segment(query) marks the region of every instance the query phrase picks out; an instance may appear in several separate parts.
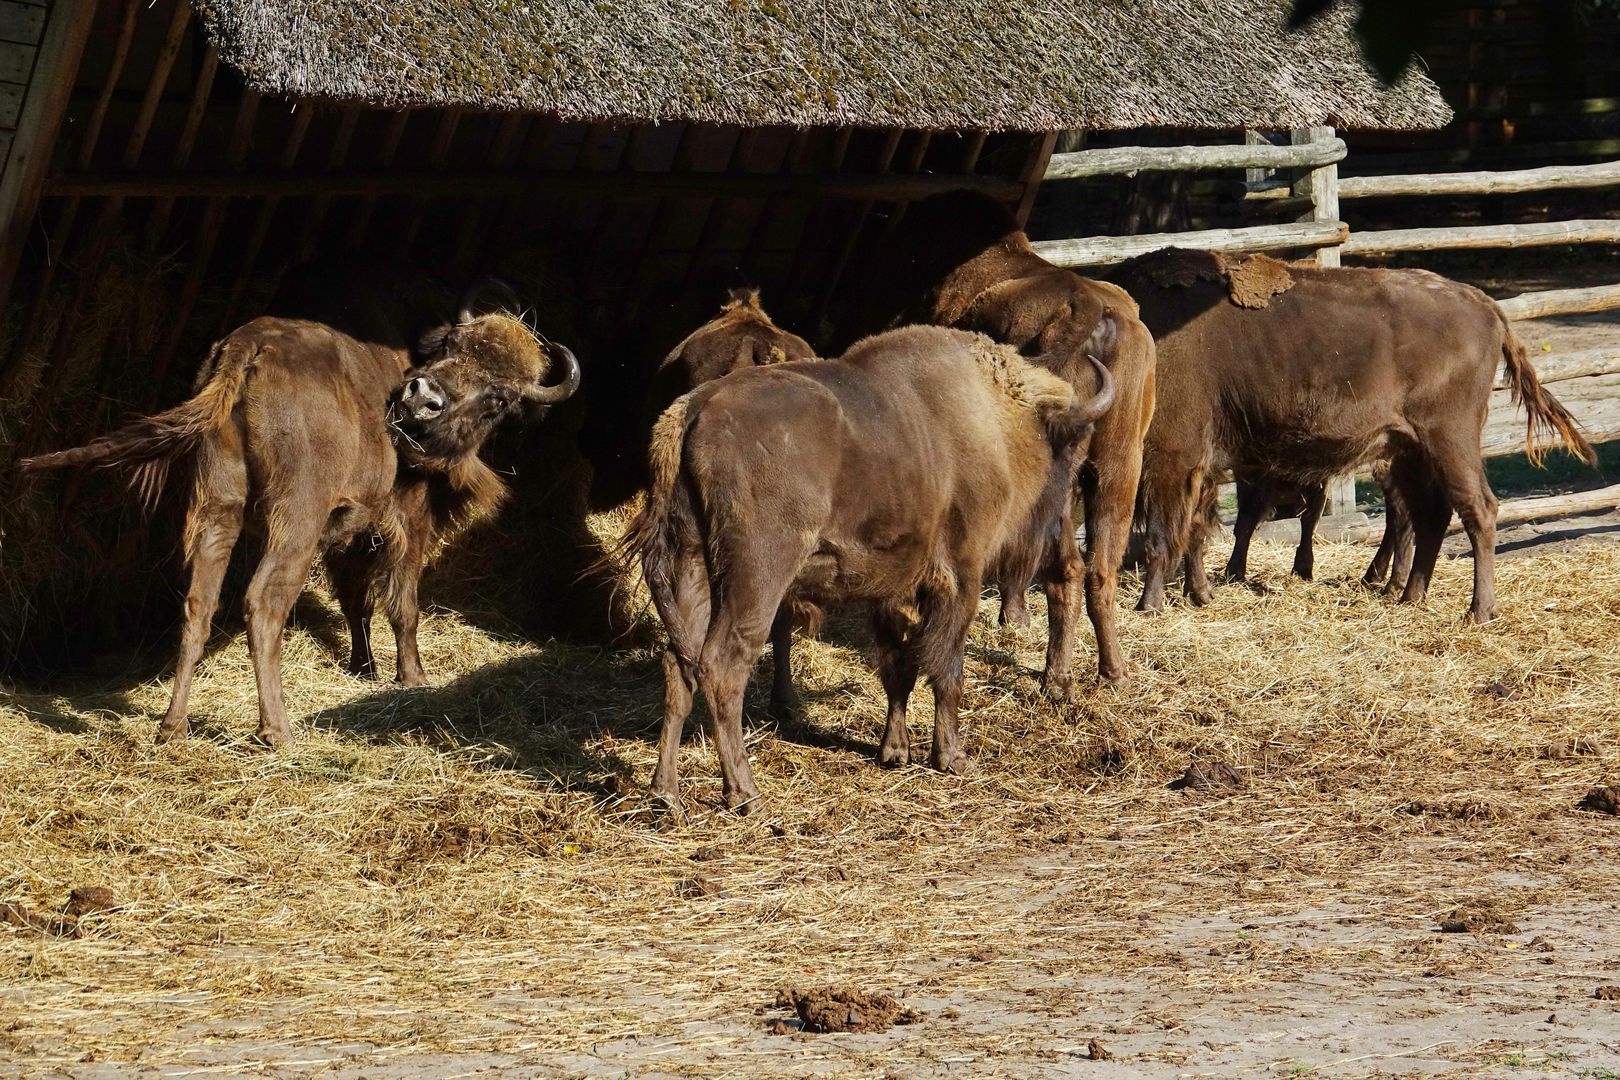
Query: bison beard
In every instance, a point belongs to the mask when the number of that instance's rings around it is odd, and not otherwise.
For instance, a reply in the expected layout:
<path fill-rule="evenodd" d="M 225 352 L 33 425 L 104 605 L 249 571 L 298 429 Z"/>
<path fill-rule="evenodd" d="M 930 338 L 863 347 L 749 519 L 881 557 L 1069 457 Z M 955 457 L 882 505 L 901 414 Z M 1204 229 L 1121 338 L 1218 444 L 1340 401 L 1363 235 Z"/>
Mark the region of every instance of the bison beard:
<path fill-rule="evenodd" d="M 412 370 L 405 349 L 357 339 L 324 324 L 288 318 L 259 318 L 234 331 L 213 349 L 197 396 L 167 412 L 139 419 L 84 446 L 20 462 L 25 473 L 85 464 L 126 469 L 136 490 L 150 501 L 174 462 L 190 463 L 193 487 L 184 536 L 190 579 L 171 704 L 158 729 L 159 743 L 184 736 L 189 728 L 187 707 L 195 666 L 201 657 L 232 550 L 244 528 L 260 537 L 263 549 L 246 593 L 245 616 L 260 705 L 259 738 L 274 747 L 291 737 L 279 674 L 283 628 L 317 552 L 322 552 L 352 638 L 351 673 L 375 677 L 369 630 L 375 597 L 380 593 L 398 644 L 398 680 L 409 687 L 425 683 L 416 643 L 418 584 L 434 539 L 488 515 L 505 495 L 504 485 L 476 454 L 498 421 L 525 402 L 542 408 L 570 396 L 578 383 L 578 361 L 561 348 L 566 374 L 556 386 L 539 384 L 547 363 L 539 341 L 520 321 L 503 313 L 475 316 L 471 295 L 457 323 L 438 332 L 426 363 Z"/>
<path fill-rule="evenodd" d="M 808 361 L 745 369 L 700 387 L 677 401 L 658 421 L 650 453 L 652 485 L 624 545 L 638 557 L 670 641 L 665 656 L 665 716 L 652 792 L 678 812 L 678 748 L 684 723 L 699 689 L 705 694 L 721 765 L 726 804 L 746 814 L 759 799 L 743 745 L 740 708 L 749 673 L 789 592 L 821 602 L 858 600 L 870 604 L 889 716 L 879 759 L 888 764 L 910 761 L 905 703 L 919 673 L 928 678 L 936 700 L 932 763 L 954 773 L 969 764 L 956 731 L 965 638 L 985 575 L 1023 547 L 1044 542 L 1067 497 L 1077 445 L 1113 399 L 1113 386 L 1100 364 L 1103 390 L 1082 405 L 1070 385 L 978 335 L 914 326 L 863 340 L 837 361 Z M 1079 565 L 1072 535 L 1052 548 L 1053 575 L 1064 581 L 1053 618 L 1072 634 L 1073 590 L 1066 587 Z M 1067 678 L 1067 645 L 1056 653 L 1052 678 Z"/>
<path fill-rule="evenodd" d="M 1593 451 L 1566 409 L 1543 388 L 1501 310 L 1481 291 L 1423 271 L 1289 267 L 1294 283 L 1260 308 L 1239 307 L 1230 296 L 1225 265 L 1213 254 L 1171 249 L 1128 262 L 1113 277 L 1131 293 L 1158 342 L 1159 407 L 1147 436 L 1139 513 L 1146 540 L 1143 610 L 1162 609 L 1166 574 L 1186 552 L 1192 599 L 1208 593 L 1199 556 L 1205 522 L 1196 505 L 1212 471 L 1229 466 L 1240 477 L 1263 477 L 1304 489 L 1370 460 L 1388 459 L 1391 500 L 1400 510 L 1368 575 L 1381 577 L 1393 556 L 1404 602 L 1424 599 L 1452 510 L 1460 516 L 1474 552 L 1474 591 L 1468 617 L 1483 624 L 1497 615 L 1493 566 L 1496 505 L 1478 449 L 1497 366 L 1505 363 L 1513 398 L 1529 413 L 1527 440 L 1533 461 L 1541 458 L 1535 436 L 1552 432 L 1579 456 L 1594 461 Z M 1411 555 L 1404 553 L 1403 529 L 1411 528 Z"/>

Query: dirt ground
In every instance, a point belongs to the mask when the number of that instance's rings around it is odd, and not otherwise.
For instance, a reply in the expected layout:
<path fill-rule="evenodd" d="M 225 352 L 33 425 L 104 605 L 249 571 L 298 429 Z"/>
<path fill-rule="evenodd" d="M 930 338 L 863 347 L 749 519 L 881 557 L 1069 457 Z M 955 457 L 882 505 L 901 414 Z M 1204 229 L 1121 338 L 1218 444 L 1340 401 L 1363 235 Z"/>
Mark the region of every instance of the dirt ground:
<path fill-rule="evenodd" d="M 745 822 L 706 814 L 678 829 L 647 819 L 638 793 L 649 768 L 657 680 L 643 663 L 621 676 L 582 653 L 559 656 L 580 696 L 551 702 L 548 723 L 628 686 L 647 721 L 590 737 L 628 762 L 628 781 L 566 781 L 557 749 L 524 747 L 503 713 L 545 679 L 556 650 L 481 646 L 442 612 L 424 627 L 424 647 L 444 689 L 375 694 L 335 675 L 329 652 L 304 628 L 289 636 L 291 694 L 315 719 L 274 759 L 246 748 L 252 701 L 235 640 L 210 659 L 199 682 L 204 729 L 178 751 L 146 745 L 162 682 L 114 696 L 14 694 L 0 716 L 11 795 L 0 799 L 0 896 L 44 909 L 74 884 L 109 882 L 126 908 L 89 919 L 77 938 L 0 925 L 0 1073 L 23 1076 L 624 1077 L 835 1077 L 1620 1076 L 1620 1002 L 1599 996 L 1620 981 L 1620 822 L 1574 806 L 1590 785 L 1616 779 L 1616 659 L 1620 533 L 1578 521 L 1519 527 L 1503 537 L 1504 624 L 1482 632 L 1460 627 L 1469 562 L 1448 559 L 1429 608 L 1397 608 L 1353 584 L 1368 548 L 1327 545 L 1316 585 L 1287 580 L 1285 547 L 1256 547 L 1257 589 L 1223 586 L 1213 608 L 1125 621 L 1135 674 L 1129 694 L 1092 690 L 1060 717 L 1026 691 L 1040 636 L 976 627 L 965 720 L 982 764 L 966 781 L 870 765 L 877 688 L 842 644 L 806 643 L 813 738 L 756 729 L 750 741 L 772 812 Z M 922 1018 L 881 1033 L 806 1035 L 773 986 L 852 986 L 892 995 Z M 415 806 L 426 820 L 472 823 L 435 848 L 415 837 L 381 875 L 375 836 Z M 1202 754 L 1238 762 L 1242 788 L 1199 792 L 1165 786 Z M 1504 920 L 1458 934 L 1439 930 L 1453 908 L 1483 904 Z M 698 808 L 713 798 L 713 757 L 687 752 Z M 1323 661 L 1372 655 L 1380 677 Z M 384 726 L 358 727 L 355 696 Z"/>

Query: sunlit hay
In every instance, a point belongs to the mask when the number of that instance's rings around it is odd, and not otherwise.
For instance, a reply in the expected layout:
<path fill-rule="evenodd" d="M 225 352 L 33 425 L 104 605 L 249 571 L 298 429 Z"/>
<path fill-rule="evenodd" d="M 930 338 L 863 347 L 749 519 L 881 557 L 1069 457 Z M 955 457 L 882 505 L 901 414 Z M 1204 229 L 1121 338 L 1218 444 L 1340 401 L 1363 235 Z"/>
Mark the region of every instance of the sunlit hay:
<path fill-rule="evenodd" d="M 663 699 L 656 652 L 517 645 L 435 611 L 420 632 L 433 687 L 409 692 L 344 676 L 342 623 L 330 603 L 304 603 L 283 663 L 296 741 L 273 755 L 251 748 L 257 701 L 242 640 L 219 641 L 197 677 L 193 738 L 170 748 L 149 743 L 169 683 L 8 696 L 0 716 L 0 898 L 54 912 L 76 885 L 107 885 L 123 907 L 85 920 L 77 939 L 0 926 L 0 985 L 8 987 L 0 1049 L 34 1062 L 203 1060 L 220 1038 L 277 1046 L 370 1043 L 400 1050 L 547 1052 L 618 1038 L 676 1036 L 698 1021 L 733 1023 L 739 1040 L 761 1040 L 756 1012 L 782 983 L 811 979 L 935 999 L 1007 985 L 1009 964 L 975 961 L 991 952 L 1039 977 L 1169 970 L 1157 927 L 1220 910 L 1258 917 L 1344 904 L 1412 920 L 1412 936 L 1367 944 L 1386 971 L 1418 975 L 1435 914 L 1486 891 L 1522 908 L 1615 893 L 1588 870 L 1614 823 L 1574 809 L 1586 787 L 1616 773 L 1620 545 L 1597 544 L 1499 563 L 1502 621 L 1482 629 L 1464 626 L 1470 563 L 1444 561 L 1427 606 L 1397 606 L 1357 583 L 1370 548 L 1320 544 L 1314 585 L 1288 579 L 1283 548 L 1256 547 L 1256 588 L 1220 586 L 1209 609 L 1120 616 L 1132 679 L 1121 689 L 1084 688 L 1060 710 L 1037 695 L 1043 619 L 1027 633 L 997 629 L 987 601 L 969 641 L 964 730 L 979 767 L 965 779 L 872 764 L 884 711 L 860 618 L 846 615 L 795 649 L 807 720 L 787 733 L 763 722 L 764 681 L 750 695 L 749 745 L 769 812 L 743 821 L 721 813 L 716 763 L 705 738 L 691 736 L 682 758 L 689 825 L 657 819 L 644 796 Z M 1282 957 L 1238 959 L 1207 978 L 1212 993 L 1305 972 L 1342 963 L 1339 952 L 1302 946 Z M 971 1026 L 929 1021 L 925 1035 L 885 1050 L 885 1068 L 975 1045 Z M 1247 779 L 1242 789 L 1214 794 L 1166 790 L 1194 756 L 1222 759 Z M 914 742 L 926 746 L 931 702 L 922 687 L 913 700 Z M 792 1059 L 760 1056 L 747 1075 L 791 1074 Z M 391 638 L 378 620 L 379 672 L 393 675 Z M 1085 633 L 1076 669 L 1095 661 Z"/>

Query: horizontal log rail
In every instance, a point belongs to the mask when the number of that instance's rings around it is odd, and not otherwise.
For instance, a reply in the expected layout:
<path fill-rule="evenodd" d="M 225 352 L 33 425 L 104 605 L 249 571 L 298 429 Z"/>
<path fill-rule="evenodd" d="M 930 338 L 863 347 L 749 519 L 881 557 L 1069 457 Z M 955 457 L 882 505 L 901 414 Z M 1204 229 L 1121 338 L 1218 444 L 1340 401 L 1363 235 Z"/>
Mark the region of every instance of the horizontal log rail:
<path fill-rule="evenodd" d="M 1062 267 L 1087 267 L 1111 265 L 1167 247 L 1179 247 L 1226 253 L 1240 253 L 1302 248 L 1318 248 L 1342 243 L 1349 234 L 1344 222 L 1331 221 L 1294 223 L 1275 225 L 1116 237 L 1105 236 L 1035 242 L 1032 246 L 1037 253 L 1050 262 Z"/>
<path fill-rule="evenodd" d="M 1620 220 L 1592 219 L 1523 224 L 1402 229 L 1355 233 L 1348 237 L 1341 249 L 1344 255 L 1367 255 L 1397 252 L 1484 248 L 1504 248 L 1583 243 L 1620 243 Z"/>
<path fill-rule="evenodd" d="M 1487 171 L 1469 172 L 1351 177 L 1340 177 L 1339 190 L 1341 199 L 1381 197 L 1441 195 L 1483 195 L 1561 189 L 1578 189 L 1620 185 L 1620 161 L 1582 165 L 1558 165 L 1523 170 L 1492 172 Z"/>
<path fill-rule="evenodd" d="M 1573 289 L 1551 290 L 1523 294 L 1497 302 L 1510 319 L 1525 320 L 1553 315 L 1604 311 L 1620 308 L 1620 284 Z"/>
<path fill-rule="evenodd" d="M 1156 147 L 1135 146 L 1092 149 L 1053 155 L 1044 176 L 1047 181 L 1109 175 L 1132 175 L 1146 171 L 1195 171 L 1245 168 L 1317 168 L 1344 160 L 1347 150 L 1344 141 L 1336 137 L 1297 145 L 1243 144 L 1203 146 Z"/>
<path fill-rule="evenodd" d="M 1531 357 L 1537 373 L 1539 382 L 1544 385 L 1582 378 L 1620 374 L 1620 349 L 1610 348 L 1583 350 L 1543 357 Z M 1499 378 L 1492 388 L 1501 392 L 1509 388 L 1505 379 Z"/>
<path fill-rule="evenodd" d="M 994 176 L 939 174 L 760 175 L 707 172 L 632 172 L 494 171 L 442 172 L 391 170 L 355 172 L 258 172 L 145 174 L 134 172 L 67 173 L 46 180 L 45 196 L 110 197 L 136 198 L 394 195 L 439 196 L 483 196 L 540 193 L 589 194 L 616 196 L 681 193 L 769 197 L 898 201 L 922 199 L 941 192 L 970 189 L 1007 203 L 1022 196 L 1022 182 Z"/>

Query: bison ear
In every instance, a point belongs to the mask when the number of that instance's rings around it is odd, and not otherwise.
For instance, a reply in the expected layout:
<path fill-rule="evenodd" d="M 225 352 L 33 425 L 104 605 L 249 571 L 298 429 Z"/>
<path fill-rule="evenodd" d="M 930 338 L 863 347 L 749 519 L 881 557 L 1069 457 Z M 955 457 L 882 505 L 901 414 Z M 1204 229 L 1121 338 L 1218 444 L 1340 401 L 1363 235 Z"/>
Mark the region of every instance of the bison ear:
<path fill-rule="evenodd" d="M 517 316 L 522 310 L 522 305 L 513 289 L 506 282 L 494 277 L 485 277 L 472 285 L 462 299 L 458 314 L 458 322 L 464 326 L 486 310 L 503 310 Z"/>
<path fill-rule="evenodd" d="M 444 352 L 447 347 L 448 341 L 453 328 L 447 324 L 426 331 L 418 340 L 413 360 L 419 361 L 433 358 Z"/>

